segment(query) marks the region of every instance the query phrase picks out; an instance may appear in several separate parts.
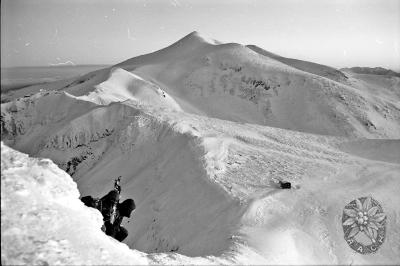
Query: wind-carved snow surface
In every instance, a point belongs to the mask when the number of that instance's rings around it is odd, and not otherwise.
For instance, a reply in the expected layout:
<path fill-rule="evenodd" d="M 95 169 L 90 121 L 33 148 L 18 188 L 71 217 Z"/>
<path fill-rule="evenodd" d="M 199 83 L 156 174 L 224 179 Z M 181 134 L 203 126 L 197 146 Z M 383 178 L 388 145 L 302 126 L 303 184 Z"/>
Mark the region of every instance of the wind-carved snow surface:
<path fill-rule="evenodd" d="M 97 85 L 95 90 L 86 96 L 81 96 L 80 99 L 85 99 L 89 101 L 104 105 L 116 102 L 124 101 L 128 99 L 135 101 L 142 104 L 150 104 L 159 106 L 161 108 L 169 108 L 178 111 L 183 111 L 171 96 L 170 96 L 158 86 L 149 82 L 134 74 L 120 68 L 111 69 L 110 76 L 107 80 Z"/>
<path fill-rule="evenodd" d="M 128 60 L 114 67 L 90 73 L 73 80 L 46 85 L 45 91 L 1 105 L 1 132 L 4 143 L 33 157 L 49 158 L 72 177 L 82 195 L 103 196 L 113 187 L 113 178 L 122 175 L 122 200 L 133 197 L 138 208 L 123 224 L 130 232 L 125 242 L 133 251 L 104 235 L 100 230 L 100 213 L 85 207 L 79 202 L 75 187 L 67 199 L 80 208 L 74 216 L 66 209 L 65 222 L 75 225 L 67 241 L 71 248 L 60 252 L 59 259 L 70 258 L 73 264 L 133 264 L 142 263 L 175 264 L 392 264 L 400 261 L 399 201 L 400 141 L 381 139 L 390 136 L 399 138 L 399 104 L 381 88 L 378 96 L 371 94 L 361 81 L 350 75 L 345 84 L 315 74 L 315 64 L 306 66 L 314 72 L 303 72 L 272 58 L 268 58 L 238 44 L 219 44 L 193 33 L 163 50 Z M 341 222 L 343 207 L 354 199 L 370 195 L 380 202 L 387 216 L 387 235 L 385 242 L 376 254 L 366 256 L 354 252 L 344 240 Z M 3 202 L 14 201 L 17 194 L 15 186 L 10 187 L 8 181 L 14 174 L 15 166 L 2 171 L 2 186 L 10 192 L 2 195 L 2 222 L 16 219 L 10 209 L 3 207 Z M 24 240 L 20 246 L 8 249 L 2 259 L 6 264 L 21 261 L 23 256 L 35 256 L 21 248 L 30 243 Z M 4 243 L 27 234 L 23 220 L 14 223 L 16 234 L 2 240 L 2 255 Z M 32 218 L 39 226 L 33 235 L 34 239 L 46 234 L 46 223 L 37 218 Z M 57 170 L 54 186 L 71 181 L 66 174 Z M 2 161 L 12 154 L 18 154 L 23 162 L 32 160 L 4 146 Z M 33 207 L 28 202 L 17 199 L 22 214 L 27 215 Z M 76 246 L 94 255 L 92 259 L 82 259 L 80 253 L 70 253 Z M 112 261 L 97 254 L 100 246 L 112 257 L 115 253 L 121 260 Z M 38 213 L 46 213 L 47 202 L 54 202 L 51 196 L 35 207 Z M 290 181 L 295 189 L 282 191 L 277 184 L 279 180 Z M 37 167 L 46 178 L 51 178 L 46 170 L 28 163 L 24 171 Z M 56 205 L 56 213 L 46 216 L 51 221 L 60 221 Z M 58 226 L 47 238 L 58 241 Z M 49 262 L 53 257 L 44 253 L 40 258 Z M 28 185 L 27 192 L 35 191 L 37 185 Z M 376 141 L 356 136 L 382 138 Z M 89 243 L 100 238 L 95 248 Z M 36 256 L 24 261 L 37 261 Z M 74 242 L 78 234 L 81 243 Z"/>
<path fill-rule="evenodd" d="M 79 194 L 76 183 L 64 172 L 48 159 L 38 159 L 30 158 L 26 155 L 13 150 L 1 143 L 1 241 L 1 260 L 3 265 L 19 265 L 23 264 L 38 265 L 69 265 L 110 264 L 148 264 L 145 254 L 129 249 L 126 245 L 112 239 L 102 233 L 99 229 L 103 222 L 101 215 L 97 210 L 87 208 L 78 198 Z"/>

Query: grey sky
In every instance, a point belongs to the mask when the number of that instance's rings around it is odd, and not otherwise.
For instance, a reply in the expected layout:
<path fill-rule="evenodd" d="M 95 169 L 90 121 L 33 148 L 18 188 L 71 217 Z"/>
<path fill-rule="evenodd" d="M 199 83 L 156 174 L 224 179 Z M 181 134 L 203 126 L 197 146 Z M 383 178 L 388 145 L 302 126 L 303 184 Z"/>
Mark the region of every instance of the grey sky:
<path fill-rule="evenodd" d="M 76 64 L 113 64 L 135 56 L 163 48 L 195 30 L 205 35 L 224 42 L 236 42 L 244 44 L 254 44 L 274 53 L 289 57 L 307 60 L 336 67 L 357 66 L 380 66 L 400 70 L 400 0 L 281 0 L 277 1 L 263 0 L 164 0 L 79 0 L 1 0 L 1 66 L 23 66 L 59 64 L 70 61 Z"/>

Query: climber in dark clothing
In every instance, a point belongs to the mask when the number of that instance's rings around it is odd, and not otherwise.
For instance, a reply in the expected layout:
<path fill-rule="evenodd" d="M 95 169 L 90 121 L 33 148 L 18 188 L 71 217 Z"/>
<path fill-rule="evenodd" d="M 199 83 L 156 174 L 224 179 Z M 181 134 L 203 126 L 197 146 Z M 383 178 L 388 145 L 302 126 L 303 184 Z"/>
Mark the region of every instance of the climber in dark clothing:
<path fill-rule="evenodd" d="M 107 195 L 100 199 L 94 199 L 93 197 L 89 196 L 82 197 L 81 200 L 86 206 L 92 207 L 98 209 L 102 213 L 103 217 L 104 224 L 102 230 L 108 235 L 122 242 L 128 235 L 128 231 L 123 227 L 121 225 L 123 217 L 130 217 L 131 213 L 136 207 L 133 199 L 128 199 L 121 203 L 119 203 L 119 192 L 116 190 L 111 190 Z"/>
<path fill-rule="evenodd" d="M 121 225 L 124 216 L 125 217 L 130 217 L 131 213 L 135 208 L 135 204 L 133 200 L 132 199 L 128 199 L 121 203 L 118 203 L 117 206 L 114 221 L 112 224 L 110 220 L 109 221 L 105 221 L 106 234 L 122 242 L 128 235 L 128 231 L 123 227 Z"/>

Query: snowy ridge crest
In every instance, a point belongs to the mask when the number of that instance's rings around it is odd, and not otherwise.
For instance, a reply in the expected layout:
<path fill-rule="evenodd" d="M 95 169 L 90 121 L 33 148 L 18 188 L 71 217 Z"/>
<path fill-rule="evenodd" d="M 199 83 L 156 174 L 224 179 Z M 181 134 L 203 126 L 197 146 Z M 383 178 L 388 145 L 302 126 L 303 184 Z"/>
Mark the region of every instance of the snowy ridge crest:
<path fill-rule="evenodd" d="M 78 97 L 81 99 L 103 105 L 107 105 L 113 102 L 121 102 L 127 100 L 131 100 L 136 101 L 141 104 L 158 106 L 160 108 L 166 108 L 177 111 L 182 111 L 182 110 L 177 102 L 157 85 L 145 80 L 137 75 L 129 72 L 121 68 L 116 67 L 111 69 L 109 78 L 105 81 L 95 86 L 95 90 L 87 95 Z"/>
<path fill-rule="evenodd" d="M 139 102 L 131 101 L 124 104 L 114 103 L 105 106 L 93 104 L 78 97 L 70 96 L 66 93 L 53 92 L 39 93 L 39 94 L 2 105 L 2 138 L 10 143 L 19 138 L 36 137 L 35 131 L 41 132 L 41 140 L 35 142 L 34 148 L 28 143 L 20 148 L 26 151 L 30 150 L 38 154 L 51 154 L 51 150 L 64 151 L 70 149 L 81 151 L 80 159 L 91 152 L 82 150 L 105 145 L 102 150 L 103 154 L 110 145 L 105 143 L 111 142 L 117 144 L 123 151 L 132 152 L 132 148 L 148 140 L 160 138 L 165 132 L 172 131 L 168 134 L 183 134 L 194 138 L 204 149 L 206 169 L 218 169 L 223 172 L 224 167 L 223 162 L 227 152 L 224 140 L 208 137 L 202 137 L 196 127 L 178 119 L 179 114 L 162 117 L 158 116 L 160 106 L 144 106 Z M 51 102 L 58 107 L 59 112 L 48 112 L 50 108 L 43 103 Z M 69 161 L 65 162 L 55 158 L 62 168 L 66 170 Z M 56 127 L 52 130 L 47 129 L 53 125 L 61 122 L 62 127 Z M 77 111 L 71 116 L 65 109 Z M 72 174 L 74 172 L 66 171 Z"/>

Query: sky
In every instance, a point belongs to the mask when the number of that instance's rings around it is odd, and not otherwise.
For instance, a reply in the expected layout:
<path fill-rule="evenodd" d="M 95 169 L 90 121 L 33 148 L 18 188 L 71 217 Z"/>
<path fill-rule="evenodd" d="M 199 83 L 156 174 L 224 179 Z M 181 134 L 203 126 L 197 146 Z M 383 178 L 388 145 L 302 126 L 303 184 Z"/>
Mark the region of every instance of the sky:
<path fill-rule="evenodd" d="M 355 66 L 384 67 L 400 71 L 400 0 L 158 0 L 1 0 L 1 67 L 26 66 L 44 66 L 68 64 L 114 64 L 139 55 L 162 49 L 195 30 L 201 34 L 223 42 L 232 42 L 244 44 L 253 44 L 271 52 L 287 57 L 310 61 L 339 68 Z"/>

